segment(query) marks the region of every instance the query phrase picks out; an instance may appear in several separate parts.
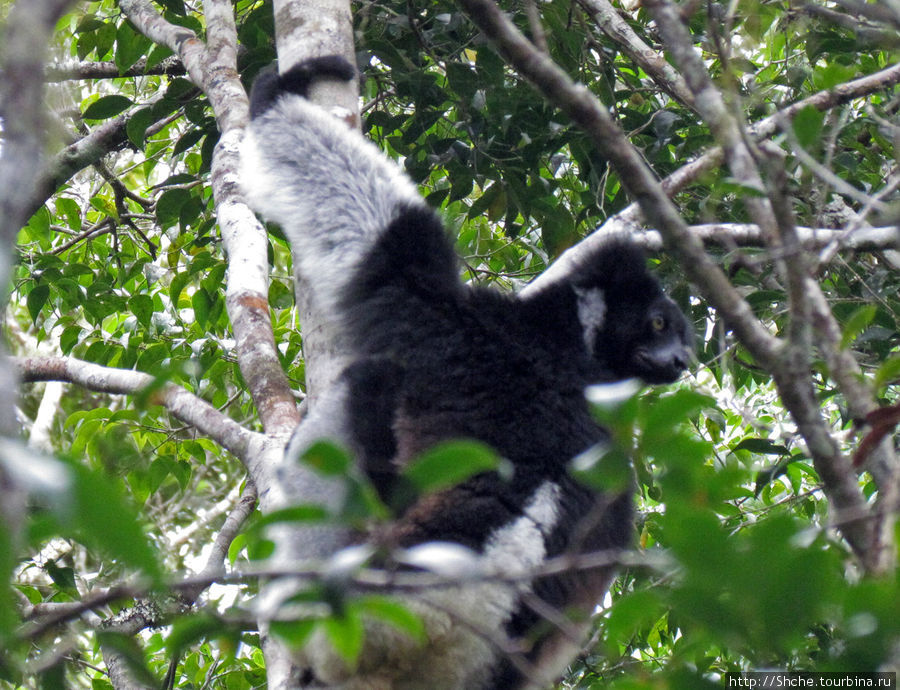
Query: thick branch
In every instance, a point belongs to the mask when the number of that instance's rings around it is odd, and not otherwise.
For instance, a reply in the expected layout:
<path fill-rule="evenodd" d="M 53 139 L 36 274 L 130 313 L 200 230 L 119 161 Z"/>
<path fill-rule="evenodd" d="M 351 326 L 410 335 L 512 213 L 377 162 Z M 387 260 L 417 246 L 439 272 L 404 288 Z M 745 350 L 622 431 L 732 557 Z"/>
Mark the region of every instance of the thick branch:
<path fill-rule="evenodd" d="M 31 193 L 43 153 L 44 112 L 42 72 L 47 42 L 58 20 L 69 5 L 71 0 L 20 0 L 10 10 L 4 32 L 0 39 L 0 72 L 4 76 L 0 83 L 0 112 L 4 125 L 4 138 L 0 163 L 0 240 L 5 248 L 14 246 L 16 235 L 29 216 Z M 0 258 L 0 286 L 7 284 L 7 260 Z"/>
<path fill-rule="evenodd" d="M 900 226 L 860 228 L 850 232 L 841 229 L 797 227 L 797 234 L 802 245 L 809 250 L 823 249 L 837 243 L 841 249 L 866 252 L 875 252 L 887 250 L 900 250 Z M 758 225 L 744 223 L 713 223 L 690 226 L 690 231 L 707 246 L 729 249 L 736 247 L 749 248 L 766 248 L 765 238 Z M 649 252 L 661 252 L 664 247 L 662 237 L 659 232 L 651 229 L 641 229 L 633 224 L 623 222 L 615 215 L 609 219 L 593 234 L 581 242 L 578 246 L 609 241 L 610 236 L 628 235 Z M 531 290 L 532 286 L 545 285 L 562 272 L 555 268 L 557 261 L 525 290 Z"/>
<path fill-rule="evenodd" d="M 801 110 L 810 107 L 825 111 L 853 100 L 894 86 L 900 82 L 900 62 L 880 71 L 819 92 L 785 107 L 777 112 L 749 126 L 748 130 L 750 135 L 759 140 L 772 135 L 779 129 L 780 123 L 791 120 Z M 695 182 L 705 174 L 720 167 L 724 159 L 722 147 L 715 147 L 691 162 L 686 164 L 662 180 L 663 189 L 670 198 Z M 637 203 L 633 203 L 608 220 L 617 219 L 617 222 L 638 225 L 641 221 L 641 209 Z"/>
<path fill-rule="evenodd" d="M 750 126 L 750 134 L 759 140 L 776 132 L 780 122 L 791 119 L 804 108 L 811 107 L 821 110 L 827 110 L 847 102 L 893 86 L 900 82 L 900 62 L 876 73 L 819 92 L 786 107 L 777 113 Z M 535 288 L 558 279 L 579 262 L 579 258 L 607 240 L 607 235 L 622 232 L 631 234 L 640 231 L 644 221 L 640 205 L 634 202 L 615 215 L 610 217 L 596 230 L 578 244 L 566 251 L 532 284 Z M 719 167 L 723 160 L 723 150 L 717 146 L 690 163 L 683 166 L 662 180 L 663 190 L 670 198 L 695 182 L 706 173 Z M 747 246 L 761 246 L 761 241 L 757 240 L 757 225 L 729 226 L 735 228 L 735 242 L 741 246 L 745 237 Z M 863 237 L 867 231 L 859 230 L 848 237 L 848 246 L 852 246 L 852 238 Z M 879 249 L 880 241 L 876 239 L 874 246 L 868 247 L 863 239 L 858 249 Z M 649 230 L 648 240 L 651 244 L 659 240 L 659 234 Z M 716 242 L 702 233 L 705 242 Z M 892 241 L 885 237 L 885 246 L 889 247 Z M 887 228 L 888 233 L 893 234 L 892 229 Z M 655 249 L 662 248 L 660 243 Z"/>
<path fill-rule="evenodd" d="M 275 0 L 273 4 L 279 69 L 284 72 L 298 62 L 311 57 L 336 54 L 355 64 L 355 53 L 349 0 Z M 295 274 L 296 299 L 302 325 L 307 398 L 310 408 L 314 408 L 318 399 L 338 376 L 345 363 L 346 345 L 334 323 L 334 316 L 317 310 L 312 296 L 317 288 L 312 277 Z M 350 127 L 360 128 L 359 87 L 355 80 L 351 82 L 319 80 L 313 86 L 309 95 L 311 100 L 346 121 Z"/>

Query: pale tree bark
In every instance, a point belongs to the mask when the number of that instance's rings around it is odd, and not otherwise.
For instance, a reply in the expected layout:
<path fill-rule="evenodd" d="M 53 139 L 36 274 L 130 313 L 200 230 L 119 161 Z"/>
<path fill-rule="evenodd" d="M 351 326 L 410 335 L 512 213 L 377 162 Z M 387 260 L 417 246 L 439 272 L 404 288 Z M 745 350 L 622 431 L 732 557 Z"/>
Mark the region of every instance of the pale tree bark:
<path fill-rule="evenodd" d="M 341 393 L 334 384 L 347 362 L 346 344 L 342 340 L 334 315 L 321 308 L 313 277 L 301 276 L 295 271 L 296 300 L 302 327 L 308 415 L 296 432 L 292 446 L 301 449 L 321 436 L 340 441 L 345 434 L 342 422 Z M 304 59 L 327 55 L 340 55 L 355 65 L 351 12 L 348 0 L 276 0 L 273 4 L 279 71 L 283 72 Z M 276 537 L 279 560 L 307 557 L 328 558 L 348 542 L 347 530 L 335 528 L 296 528 L 291 530 L 279 530 Z M 298 464 L 293 452 L 286 455 L 280 476 L 291 476 L 294 502 L 314 502 L 337 510 L 343 498 L 343 489 L 338 481 L 324 479 Z M 311 100 L 327 109 L 349 127 L 360 128 L 358 84 L 323 80 L 313 85 L 310 95 Z M 269 683 L 274 687 L 292 688 L 301 686 L 303 671 L 295 662 L 289 650 L 277 639 L 265 634 L 263 640 Z M 295 593 L 297 582 L 283 579 L 268 585 L 262 596 L 268 615 L 274 615 L 284 599 Z"/>
<path fill-rule="evenodd" d="M 70 0 L 21 0 L 11 7 L 0 32 L 0 117 L 3 121 L 4 137 L 0 159 L 0 287 L 0 303 L 5 309 L 10 275 L 11 251 L 18 233 L 30 215 L 28 203 L 44 151 L 44 113 L 42 76 L 47 45 L 54 26 L 70 4 Z M 0 461 L 0 519 L 8 532 L 7 556 L 0 559 L 0 574 L 5 577 L 15 564 L 13 554 L 18 553 L 27 509 L 25 492 Z M 18 390 L 14 372 L 5 357 L 0 357 L 0 388 L 8 393 L 0 403 L 0 436 L 14 437 L 18 431 L 15 416 L 15 395 L 8 394 Z M 0 592 L 0 615 L 7 623 L 14 603 Z"/>
<path fill-rule="evenodd" d="M 345 0 L 274 0 L 274 12 L 279 70 L 283 72 L 304 59 L 327 55 L 340 55 L 355 65 L 351 14 L 349 2 Z M 318 396 L 324 392 L 337 377 L 346 362 L 346 348 L 341 340 L 332 315 L 325 313 L 317 305 L 315 285 L 308 282 L 305 276 L 295 275 L 298 307 L 300 312 L 303 333 L 307 391 L 310 406 L 314 408 Z M 327 109 L 350 126 L 358 129 L 360 125 L 359 102 L 359 87 L 356 81 L 350 83 L 322 80 L 313 85 L 310 95 L 311 100 Z"/>

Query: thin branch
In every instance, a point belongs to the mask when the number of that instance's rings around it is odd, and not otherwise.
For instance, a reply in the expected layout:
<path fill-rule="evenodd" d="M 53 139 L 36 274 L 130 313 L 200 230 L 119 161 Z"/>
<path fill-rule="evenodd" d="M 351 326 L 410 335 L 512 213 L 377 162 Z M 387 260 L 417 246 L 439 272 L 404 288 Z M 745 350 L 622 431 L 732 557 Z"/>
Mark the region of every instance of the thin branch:
<path fill-rule="evenodd" d="M 205 565 L 198 575 L 200 578 L 213 576 L 220 572 L 227 558 L 228 550 L 231 544 L 252 514 L 257 504 L 258 497 L 255 485 L 251 481 L 245 488 L 241 497 L 237 504 L 229 513 L 213 544 Z M 182 602 L 189 605 L 194 603 L 206 586 L 201 583 L 183 589 L 181 596 Z"/>
<path fill-rule="evenodd" d="M 900 61 L 878 72 L 826 89 L 787 106 L 775 113 L 749 126 L 749 134 L 757 140 L 773 135 L 779 128 L 779 123 L 784 119 L 790 120 L 799 112 L 809 107 L 824 111 L 849 102 L 892 87 L 900 83 Z M 724 159 L 724 152 L 720 146 L 708 151 L 693 161 L 686 164 L 662 180 L 663 189 L 670 198 L 695 182 L 707 173 L 720 167 Z M 616 215 L 620 222 L 638 224 L 641 218 L 641 211 L 638 204 L 633 203 Z"/>
<path fill-rule="evenodd" d="M 622 51 L 647 73 L 655 83 L 676 99 L 690 108 L 694 108 L 694 95 L 681 74 L 659 54 L 643 41 L 612 5 L 608 0 L 579 0 L 579 4 L 592 15 L 598 28 L 618 45 Z"/>
<path fill-rule="evenodd" d="M 698 112 L 709 127 L 714 138 L 722 148 L 725 160 L 738 183 L 761 193 L 766 189 L 753 155 L 749 149 L 739 122 L 730 110 L 720 92 L 713 83 L 702 57 L 694 50 L 692 38 L 685 26 L 678 8 L 667 0 L 646 0 L 644 5 L 655 18 L 657 27 L 672 58 L 683 74 L 691 91 L 695 94 L 695 105 Z M 776 221 L 768 200 L 751 194 L 744 197 L 743 202 L 755 223 L 761 226 L 774 243 L 777 235 Z"/>
<path fill-rule="evenodd" d="M 819 92 L 788 106 L 774 114 L 750 126 L 750 134 L 758 140 L 773 135 L 778 129 L 778 122 L 783 118 L 791 119 L 799 112 L 809 106 L 824 111 L 848 102 L 891 87 L 900 82 L 900 62 L 876 73 Z M 567 250 L 540 276 L 530 285 L 529 289 L 537 289 L 558 279 L 570 270 L 572 266 L 581 262 L 580 258 L 608 240 L 608 235 L 619 233 L 632 233 L 641 231 L 644 221 L 640 204 L 633 202 L 620 212 L 610 217 L 590 235 L 573 247 Z M 662 180 L 661 184 L 666 195 L 671 198 L 709 172 L 721 166 L 724 156 L 722 147 L 716 147 L 678 169 Z M 735 241 L 740 245 L 745 232 L 734 226 L 737 231 Z M 858 249 L 877 249 L 879 240 L 875 240 L 876 245 L 868 248 L 864 241 Z M 746 240 L 750 246 L 760 246 L 754 238 Z M 750 229 L 758 226 L 743 226 Z"/>
<path fill-rule="evenodd" d="M 877 47 L 887 50 L 896 49 L 900 42 L 900 36 L 895 29 L 884 29 L 860 19 L 859 13 L 853 16 L 825 7 L 806 2 L 803 6 L 804 11 L 813 16 L 818 16 L 830 22 L 853 32 L 860 46 Z"/>
<path fill-rule="evenodd" d="M 900 226 L 861 228 L 849 233 L 844 229 L 796 227 L 800 242 L 806 249 L 819 249 L 835 245 L 839 248 L 856 251 L 873 252 L 891 249 L 900 250 Z M 730 249 L 737 247 L 752 248 L 766 248 L 765 238 L 759 226 L 752 224 L 730 223 L 690 225 L 690 231 L 706 245 Z M 664 247 L 660 233 L 651 229 L 643 230 L 620 224 L 610 219 L 597 232 L 598 239 L 609 241 L 610 237 L 627 234 L 638 244 L 650 252 L 661 252 Z"/>
<path fill-rule="evenodd" d="M 547 560 L 533 567 L 512 572 L 490 568 L 479 571 L 474 560 L 472 571 L 463 576 L 451 576 L 428 571 L 410 570 L 402 571 L 363 567 L 349 574 L 343 582 L 349 588 L 359 591 L 397 593 L 426 591 L 432 589 L 449 588 L 486 583 L 521 584 L 566 573 L 616 567 L 645 568 L 667 573 L 675 566 L 672 559 L 664 553 L 613 549 L 578 554 L 567 553 Z M 248 563 L 230 572 L 204 572 L 198 575 L 175 576 L 162 586 L 162 591 L 180 593 L 206 588 L 214 584 L 231 585 L 293 577 L 312 582 L 333 576 L 333 565 L 317 560 L 294 560 L 274 564 L 270 562 Z M 117 601 L 129 599 L 146 599 L 156 590 L 148 581 L 139 578 L 87 594 L 81 601 L 49 610 L 46 617 L 22 627 L 17 635 L 22 639 L 33 639 L 62 624 L 79 618 L 89 611 L 96 611 Z M 290 619 L 290 608 L 279 610 L 279 619 Z"/>
<path fill-rule="evenodd" d="M 185 76 L 186 70 L 177 56 L 172 56 L 147 69 L 147 58 L 142 58 L 131 67 L 121 72 L 115 62 L 76 61 L 52 64 L 47 67 L 45 79 L 49 83 L 76 80 L 87 80 L 150 76 Z"/>
<path fill-rule="evenodd" d="M 42 381 L 65 381 L 78 384 L 89 390 L 106 393 L 135 395 L 144 393 L 158 386 L 157 380 L 148 374 L 131 370 L 110 368 L 68 357 L 28 357 L 10 359 L 18 371 L 23 383 Z M 168 409 L 175 417 L 215 440 L 245 463 L 253 447 L 263 439 L 259 434 L 247 430 L 202 399 L 176 384 L 164 384 L 152 393 L 152 400 Z"/>
<path fill-rule="evenodd" d="M 889 209 L 888 204 L 875 200 L 868 194 L 856 188 L 841 178 L 826 166 L 821 163 L 805 150 L 796 135 L 786 118 L 781 118 L 778 124 L 780 130 L 786 137 L 790 146 L 790 154 L 795 157 L 817 177 L 832 188 L 839 194 L 849 198 L 863 205 L 870 205 L 877 213 L 883 213 Z"/>

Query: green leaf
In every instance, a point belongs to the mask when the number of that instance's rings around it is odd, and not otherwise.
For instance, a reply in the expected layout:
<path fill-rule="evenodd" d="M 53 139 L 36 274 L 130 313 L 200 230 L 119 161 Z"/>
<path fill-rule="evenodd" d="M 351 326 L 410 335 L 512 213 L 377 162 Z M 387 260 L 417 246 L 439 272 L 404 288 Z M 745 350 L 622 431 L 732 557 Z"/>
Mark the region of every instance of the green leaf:
<path fill-rule="evenodd" d="M 155 120 L 152 109 L 148 107 L 139 109 L 130 116 L 126 124 L 126 133 L 131 143 L 136 147 L 140 149 L 144 148 L 146 130 Z"/>
<path fill-rule="evenodd" d="M 792 126 L 795 134 L 801 146 L 806 150 L 813 149 L 817 149 L 821 140 L 825 113 L 812 106 L 808 106 L 798 112 L 793 119 Z"/>
<path fill-rule="evenodd" d="M 351 668 L 355 668 L 364 643 L 365 631 L 361 618 L 349 609 L 344 616 L 326 618 L 321 624 L 326 636 L 340 656 Z"/>
<path fill-rule="evenodd" d="M 196 323 L 202 327 L 206 327 L 208 323 L 210 311 L 212 307 L 213 301 L 204 289 L 200 288 L 193 293 L 191 301 Z"/>
<path fill-rule="evenodd" d="M 171 473 L 173 469 L 174 463 L 171 457 L 165 456 L 159 456 L 152 461 L 148 470 L 149 489 L 151 493 L 156 492 L 165 480 Z"/>
<path fill-rule="evenodd" d="M 164 228 L 168 228 L 176 224 L 179 220 L 181 209 L 191 198 L 189 190 L 178 188 L 166 190 L 159 198 L 157 202 L 156 211 L 157 218 L 160 224 Z"/>
<path fill-rule="evenodd" d="M 705 407 L 715 407 L 715 400 L 711 397 L 700 392 L 687 389 L 679 389 L 670 394 L 665 394 L 646 404 L 647 409 L 646 420 L 643 424 L 644 432 L 644 441 L 651 445 L 659 445 L 665 443 L 680 425 L 690 420 L 697 412 Z"/>
<path fill-rule="evenodd" d="M 389 597 L 379 596 L 365 596 L 354 602 L 361 614 L 381 620 L 404 632 L 417 642 L 423 643 L 427 641 L 426 629 L 421 618 L 396 600 Z"/>
<path fill-rule="evenodd" d="M 744 196 L 754 198 L 766 198 L 765 191 L 757 187 L 733 178 L 729 178 L 720 182 L 718 186 L 722 191 L 740 196 Z"/>
<path fill-rule="evenodd" d="M 29 293 L 26 299 L 26 303 L 28 310 L 33 322 L 36 323 L 41 311 L 49 298 L 50 290 L 49 286 L 45 284 L 38 284 Z"/>
<path fill-rule="evenodd" d="M 425 452 L 404 469 L 402 473 L 420 492 L 433 492 L 456 485 L 477 474 L 497 470 L 500 464 L 497 454 L 488 446 L 480 442 L 465 440 L 442 442 Z"/>
<path fill-rule="evenodd" d="M 81 228 L 81 212 L 78 204 L 74 199 L 67 197 L 58 197 L 55 202 L 57 212 L 63 215 L 66 219 L 66 223 L 69 229 L 78 232 Z"/>
<path fill-rule="evenodd" d="M 303 454 L 302 459 L 303 463 L 313 468 L 320 474 L 327 476 L 337 476 L 346 475 L 352 464 L 352 460 L 349 454 L 337 445 L 327 441 L 317 441 Z"/>
<path fill-rule="evenodd" d="M 649 626 L 658 620 L 665 610 L 658 594 L 651 590 L 643 590 L 630 593 L 615 602 L 608 615 L 604 627 L 607 640 L 612 646 L 611 650 L 626 646 L 640 630 Z"/>
<path fill-rule="evenodd" d="M 4 521 L 0 521 L 0 644 L 8 638 L 18 621 L 15 613 L 18 602 L 13 596 L 13 590 L 9 583 L 15 567 L 19 559 L 13 546 L 13 536 L 10 530 L 11 526 Z M 0 663 L 0 672 L 2 672 L 2 663 Z"/>
<path fill-rule="evenodd" d="M 77 589 L 74 569 L 68 566 L 61 566 L 57 565 L 54 559 L 49 559 L 44 565 L 44 569 L 58 589 L 62 591 L 77 595 Z"/>
<path fill-rule="evenodd" d="M 900 376 L 900 355 L 893 355 L 883 362 L 878 368 L 874 378 L 876 386 L 880 388 L 897 380 Z"/>
<path fill-rule="evenodd" d="M 95 196 L 90 199 L 90 205 L 97 210 L 106 215 L 117 220 L 119 219 L 118 212 L 114 202 L 109 198 L 101 196 Z"/>
<path fill-rule="evenodd" d="M 180 295 L 184 288 L 191 279 L 191 275 L 187 273 L 177 273 L 169 285 L 169 296 L 171 303 L 176 310 L 176 311 L 180 308 L 179 301 Z"/>
<path fill-rule="evenodd" d="M 69 509 L 62 507 L 64 523 L 73 526 L 87 543 L 133 567 L 137 568 L 156 579 L 160 577 L 161 573 L 155 551 L 151 547 L 135 510 L 124 498 L 118 488 L 105 476 L 97 472 L 93 472 L 79 465 L 71 465 L 74 480 L 73 493 L 73 503 Z"/>
<path fill-rule="evenodd" d="M 150 328 L 152 317 L 154 310 L 153 299 L 149 296 L 145 294 L 139 294 L 131 297 L 128 301 L 128 308 L 135 316 L 140 324 L 145 328 Z"/>
<path fill-rule="evenodd" d="M 97 17 L 89 15 L 85 15 L 80 17 L 73 32 L 77 34 L 87 33 L 96 31 L 105 25 L 105 22 Z"/>
<path fill-rule="evenodd" d="M 877 306 L 873 304 L 866 304 L 857 309 L 850 317 L 847 321 L 844 327 L 841 339 L 840 348 L 845 349 L 867 328 L 874 318 L 877 312 Z"/>
<path fill-rule="evenodd" d="M 178 655 L 185 649 L 191 647 L 197 642 L 204 639 L 221 637 L 227 629 L 218 617 L 202 614 L 178 617 L 172 625 L 171 631 L 166 639 L 166 649 L 170 655 Z"/>
<path fill-rule="evenodd" d="M 109 95 L 100 98 L 92 103 L 84 110 L 83 115 L 84 119 L 93 120 L 101 120 L 111 118 L 125 111 L 133 105 L 132 100 L 122 95 Z"/>
<path fill-rule="evenodd" d="M 115 63 L 120 73 L 123 73 L 135 64 L 146 52 L 151 47 L 152 42 L 142 34 L 134 30 L 128 22 L 122 22 L 119 26 L 116 35 L 115 56 Z"/>
<path fill-rule="evenodd" d="M 52 235 L 50 226 L 51 222 L 50 213 L 46 207 L 42 206 L 29 220 L 25 228 L 29 237 L 33 240 L 41 242 L 43 249 L 45 244 L 49 245 Z"/>
<path fill-rule="evenodd" d="M 478 76 L 474 70 L 467 64 L 459 62 L 448 62 L 446 65 L 446 74 L 450 87 L 458 94 L 465 99 L 470 99 L 473 97 L 480 86 Z"/>
<path fill-rule="evenodd" d="M 579 482 L 596 490 L 610 493 L 623 491 L 628 488 L 633 475 L 630 457 L 623 449 L 617 446 L 608 446 L 604 444 L 599 444 L 578 456 L 573 460 L 570 472 Z"/>
<path fill-rule="evenodd" d="M 151 48 L 148 54 L 146 64 L 146 68 L 148 71 L 159 64 L 167 58 L 172 56 L 173 54 L 172 50 L 166 46 L 155 44 Z"/>
<path fill-rule="evenodd" d="M 261 518 L 254 524 L 253 531 L 259 531 L 268 526 L 276 523 L 295 522 L 303 523 L 308 522 L 319 522 L 327 520 L 329 516 L 327 509 L 320 505 L 310 504 L 303 504 L 296 506 L 272 511 Z"/>
<path fill-rule="evenodd" d="M 294 295 L 292 289 L 285 282 L 275 279 L 273 279 L 270 285 L 268 299 L 270 304 L 273 308 L 282 309 L 290 308 L 293 304 L 294 300 Z"/>
<path fill-rule="evenodd" d="M 271 621 L 269 625 L 270 631 L 284 641 L 291 647 L 297 649 L 301 648 L 311 636 L 317 625 L 318 621 L 311 619 L 304 619 L 302 620 L 290 620 L 286 621 L 276 620 Z"/>
<path fill-rule="evenodd" d="M 196 129 L 192 129 L 185 133 L 176 143 L 172 151 L 172 156 L 177 156 L 195 145 L 205 134 L 204 130 Z"/>
<path fill-rule="evenodd" d="M 758 438 L 745 438 L 732 448 L 733 451 L 745 450 L 754 454 L 773 455 L 780 455 L 778 456 L 790 455 L 790 451 L 784 445 L 778 444 L 768 439 Z"/>

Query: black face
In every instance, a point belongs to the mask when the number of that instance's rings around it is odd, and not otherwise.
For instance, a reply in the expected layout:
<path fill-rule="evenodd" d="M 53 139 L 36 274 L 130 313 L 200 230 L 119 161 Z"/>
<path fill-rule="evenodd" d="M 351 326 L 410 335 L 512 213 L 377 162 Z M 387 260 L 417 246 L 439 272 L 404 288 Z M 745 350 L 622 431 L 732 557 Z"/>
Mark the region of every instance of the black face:
<path fill-rule="evenodd" d="M 582 328 L 584 343 L 597 365 L 598 381 L 614 381 L 635 377 L 652 384 L 668 383 L 677 379 L 693 360 L 693 339 L 690 325 L 675 303 L 666 296 L 656 278 L 648 271 L 642 251 L 633 243 L 613 241 L 603 245 L 589 254 L 574 275 L 572 286 L 577 303 L 578 320 Z"/>
<path fill-rule="evenodd" d="M 661 292 L 649 301 L 633 294 L 630 300 L 612 301 L 602 327 L 594 340 L 594 356 L 608 372 L 613 380 L 637 377 L 650 384 L 672 383 L 686 370 L 693 358 L 693 339 L 689 324 L 674 302 Z"/>

